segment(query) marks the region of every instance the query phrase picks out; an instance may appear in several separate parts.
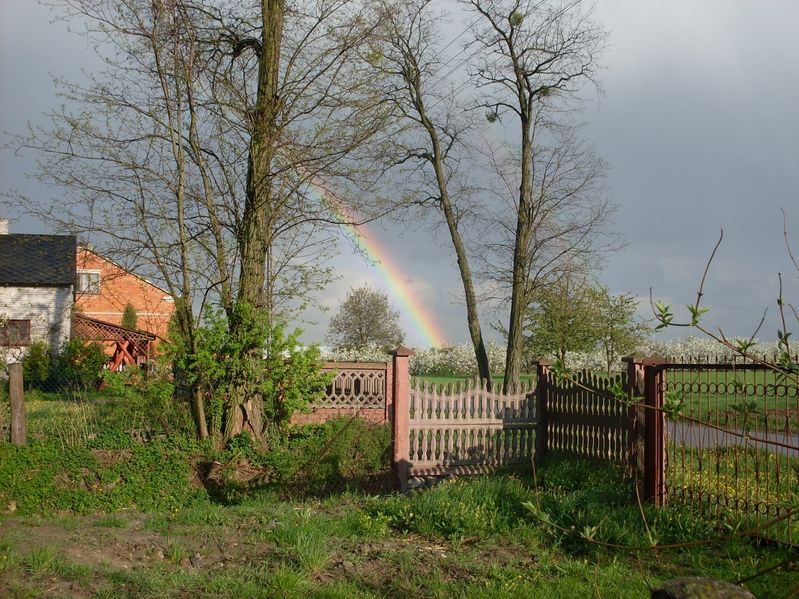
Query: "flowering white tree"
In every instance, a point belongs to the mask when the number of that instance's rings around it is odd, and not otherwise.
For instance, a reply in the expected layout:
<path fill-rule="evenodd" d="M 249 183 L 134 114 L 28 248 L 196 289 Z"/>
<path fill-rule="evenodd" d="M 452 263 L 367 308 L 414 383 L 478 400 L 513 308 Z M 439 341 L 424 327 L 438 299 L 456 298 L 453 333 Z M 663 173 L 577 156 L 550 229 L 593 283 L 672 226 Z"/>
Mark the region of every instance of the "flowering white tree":
<path fill-rule="evenodd" d="M 403 342 L 404 334 L 399 323 L 399 312 L 392 309 L 387 295 L 365 285 L 358 288 L 351 288 L 339 308 L 338 312 L 331 320 L 328 331 L 328 338 L 335 348 L 348 349 L 366 348 L 374 345 L 392 350 Z"/>

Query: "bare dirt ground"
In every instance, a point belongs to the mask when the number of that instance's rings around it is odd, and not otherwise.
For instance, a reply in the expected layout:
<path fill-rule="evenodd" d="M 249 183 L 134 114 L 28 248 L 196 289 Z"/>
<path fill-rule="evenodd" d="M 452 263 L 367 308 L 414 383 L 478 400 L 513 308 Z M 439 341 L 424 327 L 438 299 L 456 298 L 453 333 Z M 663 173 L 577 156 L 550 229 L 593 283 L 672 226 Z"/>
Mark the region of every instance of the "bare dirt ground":
<path fill-rule="evenodd" d="M 296 565 L 298 557 L 269 538 L 270 532 L 278 523 L 268 518 L 235 518 L 218 525 L 178 524 L 163 516 L 147 516 L 136 513 L 123 513 L 107 516 L 67 516 L 51 518 L 4 516 L 0 519 L 0 598 L 34 597 L 84 599 L 107 597 L 196 597 L 196 593 L 181 589 L 182 580 L 194 581 L 189 586 L 196 585 L 199 578 L 207 581 L 230 572 L 245 573 L 274 569 L 282 564 Z M 321 587 L 337 581 L 357 580 L 361 586 L 377 590 L 396 587 L 391 596 L 405 595 L 397 587 L 397 579 L 407 567 L 409 579 L 476 581 L 479 577 L 477 566 L 535 568 L 535 560 L 510 548 L 474 547 L 469 539 L 454 545 L 445 541 L 437 542 L 412 534 L 397 537 L 373 538 L 330 538 L 326 543 L 329 551 L 322 568 L 311 568 L 305 573 L 312 584 Z M 264 592 L 253 595 L 244 592 L 241 596 L 296 596 L 292 593 Z M 155 580 L 156 590 L 151 594 L 147 578 Z M 158 587 L 158 580 L 169 581 L 169 587 Z M 472 556 L 466 561 L 459 556 L 466 553 Z"/>

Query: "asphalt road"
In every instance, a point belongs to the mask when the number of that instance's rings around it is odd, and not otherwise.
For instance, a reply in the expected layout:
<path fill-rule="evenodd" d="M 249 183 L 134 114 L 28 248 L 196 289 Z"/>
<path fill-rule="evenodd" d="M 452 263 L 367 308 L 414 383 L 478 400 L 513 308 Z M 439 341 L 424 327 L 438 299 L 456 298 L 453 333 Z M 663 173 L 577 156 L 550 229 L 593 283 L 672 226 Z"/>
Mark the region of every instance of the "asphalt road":
<path fill-rule="evenodd" d="M 751 447 L 776 453 L 786 457 L 799 458 L 799 435 L 781 433 L 774 431 L 753 430 L 749 432 L 750 438 L 743 437 L 744 431 L 739 429 L 730 429 L 731 432 L 721 430 L 694 422 L 680 421 L 668 421 L 666 425 L 666 432 L 668 439 L 678 445 L 700 449 L 707 449 L 717 447 Z"/>

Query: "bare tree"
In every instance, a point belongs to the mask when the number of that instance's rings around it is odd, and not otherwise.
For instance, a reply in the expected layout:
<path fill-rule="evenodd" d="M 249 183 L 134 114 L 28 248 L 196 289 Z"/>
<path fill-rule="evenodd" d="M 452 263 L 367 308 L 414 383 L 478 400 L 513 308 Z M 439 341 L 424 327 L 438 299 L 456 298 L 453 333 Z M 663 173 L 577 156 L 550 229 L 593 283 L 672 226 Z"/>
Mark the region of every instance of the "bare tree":
<path fill-rule="evenodd" d="M 606 34 L 592 19 L 592 9 L 584 7 L 580 0 L 555 1 L 543 0 L 467 0 L 466 4 L 481 20 L 475 28 L 471 42 L 477 57 L 470 70 L 484 95 L 480 104 L 489 111 L 489 120 L 500 120 L 507 114 L 513 115 L 518 123 L 518 138 L 515 158 L 518 187 L 515 193 L 515 219 L 509 224 L 513 246 L 510 276 L 510 315 L 504 388 L 519 384 L 523 350 L 522 320 L 529 298 L 530 276 L 540 269 L 540 263 L 530 258 L 540 256 L 542 248 L 556 246 L 555 255 L 579 255 L 580 242 L 558 234 L 557 229 L 584 231 L 584 240 L 590 231 L 579 225 L 566 208 L 573 195 L 552 190 L 553 177 L 541 172 L 542 164 L 558 169 L 566 163 L 551 144 L 548 158 L 539 158 L 540 136 L 544 127 L 573 102 L 583 84 L 596 81 L 597 59 L 605 45 Z"/>
<path fill-rule="evenodd" d="M 478 259 L 478 274 L 487 284 L 484 293 L 485 297 L 503 306 L 511 301 L 515 268 L 521 269 L 523 305 L 528 306 L 542 286 L 555 284 L 563 277 L 585 277 L 596 267 L 604 253 L 616 247 L 614 236 L 607 231 L 608 222 L 614 211 L 614 205 L 604 197 L 605 164 L 578 135 L 579 129 L 574 125 L 549 123 L 547 135 L 539 134 L 534 160 L 534 201 L 528 214 L 530 233 L 523 248 L 523 260 L 517 265 L 513 260 L 517 245 L 516 237 L 520 173 L 517 148 L 506 146 L 494 147 L 484 146 L 483 154 L 488 184 L 483 190 L 492 211 L 483 218 L 484 233 Z"/>
<path fill-rule="evenodd" d="M 85 85 L 59 80 L 58 87 L 69 106 L 51 114 L 51 125 L 16 138 L 17 148 L 37 150 L 39 157 L 38 176 L 59 190 L 58 200 L 49 202 L 17 196 L 25 208 L 58 228 L 70 230 L 105 247 L 103 252 L 123 264 L 160 281 L 176 301 L 175 326 L 188 351 L 195 350 L 196 309 L 211 292 L 225 305 L 231 304 L 231 263 L 235 247 L 223 229 L 222 191 L 216 182 L 234 177 L 229 166 L 210 159 L 219 153 L 205 136 L 200 88 L 201 56 L 196 26 L 186 6 L 180 3 L 153 3 L 134 1 L 110 3 L 99 0 L 76 1 L 61 5 L 68 18 L 85 26 L 84 34 L 93 40 L 106 67 L 104 72 L 91 76 Z M 208 436 L 202 398 L 189 389 L 199 436 Z"/>
<path fill-rule="evenodd" d="M 247 144 L 247 168 L 237 237 L 240 260 L 237 302 L 274 311 L 274 261 L 278 239 L 296 234 L 296 229 L 334 221 L 327 206 L 310 202 L 305 191 L 315 178 L 335 179 L 338 187 L 357 178 L 359 169 L 347 162 L 354 158 L 356 150 L 380 128 L 381 116 L 364 95 L 367 79 L 356 51 L 371 33 L 375 19 L 368 16 L 364 4 L 342 0 L 318 0 L 301 4 L 288 4 L 283 0 L 261 0 L 256 7 L 226 6 L 211 13 L 220 33 L 214 42 L 218 67 L 214 69 L 214 88 L 226 100 L 216 105 L 234 109 L 231 116 L 225 115 L 233 128 L 242 132 Z M 245 394 L 246 386 L 232 386 L 242 390 L 229 400 L 230 415 L 248 423 L 252 431 L 261 430 L 259 398 Z M 262 350 L 261 343 L 253 336 L 253 345 L 244 351 L 257 357 Z M 231 317 L 232 330 L 251 324 Z M 236 434 L 239 427 L 232 427 L 229 434 Z"/>
<path fill-rule="evenodd" d="M 368 197 L 349 191 L 369 189 L 368 164 L 357 154 L 361 145 L 379 130 L 383 116 L 372 110 L 365 83 L 368 72 L 355 52 L 374 27 L 364 4 L 337 0 L 313 0 L 289 6 L 282 0 L 239 3 L 190 0 L 65 0 L 56 3 L 73 22 L 81 23 L 107 67 L 84 84 L 59 82 L 68 107 L 51 115 L 52 125 L 16 138 L 16 148 L 36 150 L 41 158 L 38 175 L 59 190 L 58 203 L 16 197 L 28 210 L 60 228 L 71 230 L 103 245 L 104 253 L 161 281 L 176 300 L 176 324 L 190 353 L 203 304 L 218 304 L 230 315 L 230 327 L 246 326 L 235 319 L 237 303 L 251 304 L 277 318 L 279 310 L 324 282 L 330 274 L 322 259 L 330 253 L 330 231 L 342 224 L 340 216 L 308 189 L 320 179 L 346 197 Z M 244 392 L 227 400 L 227 418 L 245 418 L 259 432 L 259 409 Z M 202 397 L 195 396 L 194 404 L 199 436 L 207 435 Z M 263 349 L 257 340 L 250 349 L 254 356 Z"/>
<path fill-rule="evenodd" d="M 464 161 L 468 158 L 467 137 L 475 126 L 462 107 L 454 103 L 450 88 L 436 79 L 442 65 L 440 46 L 437 42 L 439 19 L 433 14 L 428 0 L 408 0 L 403 2 L 383 4 L 379 51 L 372 61 L 377 73 L 381 96 L 395 118 L 395 128 L 382 145 L 380 153 L 388 169 L 413 204 L 434 210 L 446 226 L 457 260 L 467 312 L 467 324 L 477 363 L 479 376 L 491 387 L 491 373 L 480 321 L 476 295 L 466 244 L 462 230 L 470 221 L 468 178 Z"/>

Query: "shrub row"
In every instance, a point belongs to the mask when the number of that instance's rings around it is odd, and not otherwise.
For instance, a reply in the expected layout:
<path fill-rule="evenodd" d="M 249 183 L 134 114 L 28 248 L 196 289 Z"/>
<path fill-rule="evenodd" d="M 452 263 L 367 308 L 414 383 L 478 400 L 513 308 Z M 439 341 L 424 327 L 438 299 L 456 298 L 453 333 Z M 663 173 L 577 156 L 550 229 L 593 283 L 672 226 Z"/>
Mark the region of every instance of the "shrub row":
<path fill-rule="evenodd" d="M 52 354 L 46 343 L 36 342 L 31 345 L 22 361 L 26 388 L 38 389 L 45 391 L 57 391 L 63 389 L 73 389 L 86 390 L 96 388 L 108 359 L 102 346 L 96 343 L 87 343 L 78 339 L 73 339 L 64 346 L 58 354 Z"/>

